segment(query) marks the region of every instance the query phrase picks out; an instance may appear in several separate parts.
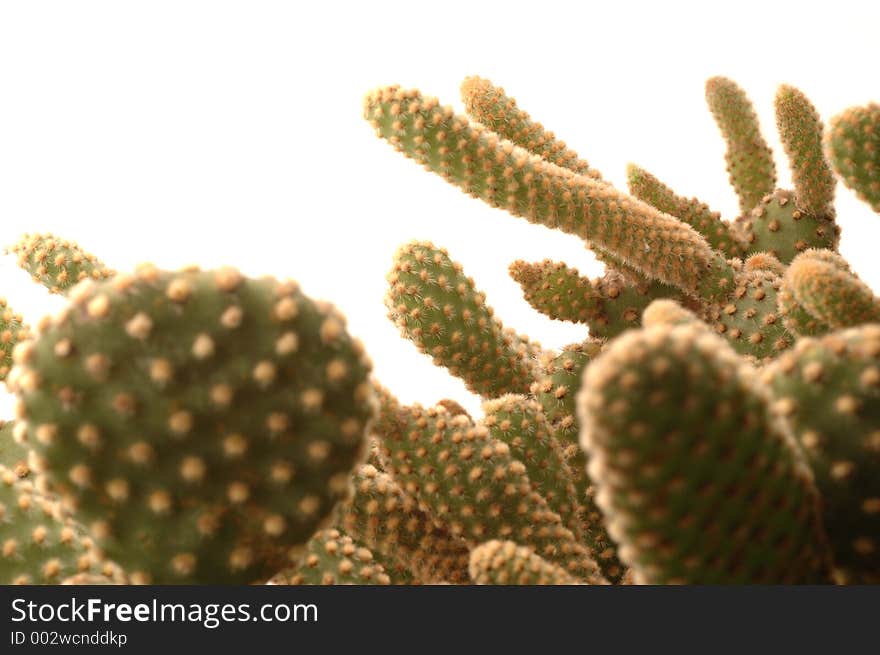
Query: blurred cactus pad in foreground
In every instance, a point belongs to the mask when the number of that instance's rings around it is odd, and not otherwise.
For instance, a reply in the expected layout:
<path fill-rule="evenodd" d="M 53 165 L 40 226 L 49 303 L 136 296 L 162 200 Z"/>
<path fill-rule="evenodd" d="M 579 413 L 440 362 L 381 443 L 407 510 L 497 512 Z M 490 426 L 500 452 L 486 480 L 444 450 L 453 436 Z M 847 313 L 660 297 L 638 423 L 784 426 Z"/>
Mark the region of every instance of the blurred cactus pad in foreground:
<path fill-rule="evenodd" d="M 775 95 L 776 128 L 791 172 L 792 188 L 778 187 L 777 165 L 746 91 L 722 76 L 707 80 L 705 98 L 724 142 L 729 179 L 739 201 L 739 215 L 723 217 L 700 199 L 684 197 L 635 162 L 627 167 L 627 189 L 619 189 L 490 80 L 469 76 L 461 86 L 463 114 L 418 91 L 389 85 L 366 94 L 362 114 L 378 136 L 402 154 L 493 208 L 578 238 L 606 266 L 603 276 L 590 279 L 561 260 L 503 261 L 530 306 L 550 319 L 581 325 L 583 339 L 554 351 L 502 321 L 477 283 L 446 248 L 404 234 L 388 273 L 384 310 L 405 339 L 482 399 L 482 413 L 473 417 L 453 398 L 403 404 L 372 372 L 370 347 L 349 333 L 342 310 L 310 296 L 293 280 L 247 277 L 234 268 L 114 271 L 73 242 L 47 234 L 28 234 L 6 250 L 33 279 L 67 300 L 58 314 L 28 322 L 3 303 L 1 375 L 17 398 L 16 413 L 0 433 L 0 583 L 213 584 L 492 584 L 515 585 L 694 584 L 880 584 L 880 300 L 838 251 L 841 228 L 834 201 L 838 178 L 874 210 L 880 211 L 880 111 L 875 103 L 842 109 L 825 124 L 803 91 L 783 84 Z"/>

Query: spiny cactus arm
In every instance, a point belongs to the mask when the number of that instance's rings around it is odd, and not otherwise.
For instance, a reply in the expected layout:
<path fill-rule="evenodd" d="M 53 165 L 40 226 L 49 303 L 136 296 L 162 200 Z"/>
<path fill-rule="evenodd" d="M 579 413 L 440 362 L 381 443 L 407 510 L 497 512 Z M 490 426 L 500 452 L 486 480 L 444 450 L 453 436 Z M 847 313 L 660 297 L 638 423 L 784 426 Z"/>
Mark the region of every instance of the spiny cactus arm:
<path fill-rule="evenodd" d="M 508 445 L 512 456 L 524 464 L 532 487 L 547 500 L 548 506 L 561 517 L 566 526 L 581 542 L 588 543 L 589 528 L 584 522 L 583 511 L 563 447 L 553 434 L 539 403 L 521 395 L 510 394 L 483 403 L 484 417 L 481 422 L 488 429 L 490 437 Z"/>
<path fill-rule="evenodd" d="M 741 210 L 747 212 L 757 205 L 763 197 L 774 190 L 776 183 L 776 172 L 771 150 L 761 134 L 757 116 L 751 103 L 743 90 L 735 82 L 723 77 L 712 77 L 706 83 L 706 99 L 710 110 L 727 144 L 726 159 L 730 182 L 737 194 Z"/>
<path fill-rule="evenodd" d="M 337 522 L 344 531 L 368 547 L 375 553 L 411 572 L 417 582 L 427 584 L 446 582 L 462 584 L 468 581 L 468 547 L 463 541 L 437 525 L 431 515 L 419 508 L 418 502 L 390 476 L 371 464 L 365 464 L 357 469 L 353 477 L 354 493 L 350 501 L 340 508 Z M 389 574 L 399 567 L 385 566 Z"/>
<path fill-rule="evenodd" d="M 582 444 L 589 454 L 591 477 L 598 486 L 597 501 L 607 517 L 610 534 L 621 546 L 621 559 L 632 567 L 640 583 L 816 583 L 828 581 L 830 561 L 821 525 L 818 496 L 808 465 L 785 424 L 773 413 L 771 396 L 757 378 L 757 372 L 742 361 L 722 339 L 697 326 L 658 326 L 628 333 L 616 339 L 586 371 L 578 400 Z"/>
<path fill-rule="evenodd" d="M 671 215 L 690 225 L 702 235 L 713 248 L 723 253 L 728 257 L 740 257 L 746 248 L 742 238 L 731 225 L 722 220 L 720 214 L 711 210 L 708 206 L 697 199 L 680 196 L 647 171 L 631 163 L 627 167 L 627 176 L 630 193 L 635 197 L 653 206 L 661 211 Z"/>
<path fill-rule="evenodd" d="M 507 95 L 503 88 L 495 86 L 488 80 L 475 76 L 465 78 L 461 86 L 461 95 L 467 113 L 474 119 L 502 137 L 556 165 L 569 169 L 577 173 L 601 180 L 601 174 L 559 140 L 539 123 L 532 120 L 528 113 L 519 108 L 515 100 Z"/>
<path fill-rule="evenodd" d="M 333 528 L 317 531 L 306 545 L 304 554 L 295 568 L 279 580 L 276 576 L 274 584 L 305 585 L 336 585 L 345 584 L 368 585 L 391 585 L 391 578 L 380 563 L 376 561 L 371 551 L 353 540 L 350 536 L 344 534 Z"/>
<path fill-rule="evenodd" d="M 846 185 L 871 206 L 874 211 L 880 213 L 880 104 L 872 103 L 865 106 L 852 107 L 831 119 L 829 128 L 825 136 L 825 147 L 829 158 Z"/>
<path fill-rule="evenodd" d="M 30 330 L 23 320 L 22 316 L 10 308 L 5 298 L 0 297 L 0 381 L 5 380 L 12 367 L 12 354 L 16 345 L 26 339 L 29 335 Z"/>
<path fill-rule="evenodd" d="M 786 417 L 809 460 L 822 498 L 824 524 L 833 548 L 837 582 L 853 584 L 880 584 L 880 326 L 872 324 L 832 333 L 819 338 L 800 339 L 795 347 L 764 370 L 763 377 L 777 398 L 776 407 Z"/>
<path fill-rule="evenodd" d="M 834 215 L 833 205 L 835 186 L 834 176 L 825 158 L 822 141 L 824 128 L 817 111 L 808 98 L 797 88 L 787 85 L 781 85 L 775 97 L 775 106 L 777 126 L 781 140 L 790 162 L 798 207 L 815 216 Z"/>
<path fill-rule="evenodd" d="M 101 280 L 112 276 L 114 272 L 92 254 L 88 253 L 74 242 L 58 238 L 50 234 L 26 234 L 6 252 L 16 255 L 19 266 L 31 274 L 33 279 L 43 285 L 52 293 L 65 294 L 75 285 L 84 279 Z"/>
<path fill-rule="evenodd" d="M 58 501 L 37 491 L 31 481 L 19 479 L 14 473 L 0 468 L 0 584 L 57 584 L 77 574 L 87 572 L 99 575 L 101 571 L 100 557 L 83 529 L 63 512 Z"/>
<path fill-rule="evenodd" d="M 586 581 L 602 582 L 597 566 L 590 553 L 563 524 L 562 520 L 532 486 L 524 465 L 513 457 L 507 444 L 491 438 L 485 426 L 475 426 L 464 416 L 451 416 L 441 408 L 402 407 L 383 400 L 383 407 L 376 427 L 385 468 L 407 492 L 411 492 L 453 536 L 461 537 L 471 548 L 488 539 L 510 537 L 531 548 L 542 557 L 561 566 L 573 576 Z"/>
<path fill-rule="evenodd" d="M 247 278 L 234 269 L 163 271 L 147 265 L 104 282 L 79 284 L 61 313 L 42 322 L 38 338 L 18 345 L 9 384 L 18 396 L 21 434 L 37 454 L 53 485 L 72 502 L 112 558 L 143 582 L 242 583 L 264 580 L 291 563 L 290 556 L 329 520 L 333 508 L 349 494 L 349 474 L 362 457 L 375 402 L 367 379 L 371 366 L 361 344 L 346 332 L 344 319 L 331 305 L 308 298 L 293 281 Z"/>
<path fill-rule="evenodd" d="M 816 320 L 816 327 L 812 330 L 802 330 L 808 334 L 824 328 L 845 328 L 873 322 L 880 322 L 880 300 L 873 294 L 872 290 L 855 275 L 844 260 L 834 252 L 810 249 L 795 259 L 788 268 L 783 283 L 788 296 L 785 300 L 792 306 L 798 308 Z M 796 329 L 800 329 L 804 322 L 798 321 Z"/>
<path fill-rule="evenodd" d="M 628 277 L 612 269 L 602 277 L 593 280 L 580 276 L 577 270 L 562 263 L 545 260 L 534 264 L 518 260 L 510 265 L 509 272 L 512 278 L 520 284 L 525 299 L 533 308 L 553 319 L 584 323 L 589 326 L 590 335 L 594 337 L 611 338 L 625 330 L 637 326 L 641 312 L 653 298 L 670 296 L 676 298 L 683 298 L 683 294 L 673 287 L 645 279 L 637 275 Z"/>
<path fill-rule="evenodd" d="M 723 297 L 730 291 L 733 271 L 721 255 L 715 252 L 693 228 L 596 180 L 550 163 L 499 137 L 481 125 L 471 123 L 448 107 L 441 107 L 436 99 L 422 96 L 418 91 L 387 87 L 373 92 L 365 98 L 364 117 L 376 128 L 377 135 L 387 140 L 398 150 L 437 173 L 469 194 L 531 221 L 578 236 L 611 252 L 649 277 L 673 285 L 694 296 L 709 299 Z"/>
<path fill-rule="evenodd" d="M 595 503 L 593 485 L 587 474 L 586 458 L 579 445 L 579 428 L 576 417 L 575 398 L 580 386 L 584 368 L 602 351 L 605 341 L 592 339 L 581 343 L 567 345 L 555 358 L 546 362 L 543 378 L 532 386 L 531 392 L 541 405 L 554 431 L 554 435 L 564 449 L 588 531 L 588 544 L 604 576 L 613 583 L 619 582 L 624 570 L 617 557 L 616 546 L 607 533 L 603 516 Z"/>
<path fill-rule="evenodd" d="M 465 275 L 461 266 L 450 258 L 447 251 L 426 242 L 412 242 L 401 247 L 396 253 L 393 268 L 388 277 L 389 289 L 385 299 L 390 318 L 399 328 L 402 335 L 410 340 L 423 352 L 431 356 L 436 365 L 446 367 L 451 374 L 462 379 L 471 391 L 485 397 L 493 397 L 509 393 L 525 393 L 534 379 L 536 367 L 531 349 L 533 345 L 504 327 L 486 303 L 484 294 L 475 289 L 473 280 Z"/>
<path fill-rule="evenodd" d="M 510 541 L 491 540 L 478 546 L 470 552 L 470 573 L 473 583 L 481 585 L 574 585 L 583 584 L 557 565 L 548 562 L 537 555 L 530 549 Z"/>

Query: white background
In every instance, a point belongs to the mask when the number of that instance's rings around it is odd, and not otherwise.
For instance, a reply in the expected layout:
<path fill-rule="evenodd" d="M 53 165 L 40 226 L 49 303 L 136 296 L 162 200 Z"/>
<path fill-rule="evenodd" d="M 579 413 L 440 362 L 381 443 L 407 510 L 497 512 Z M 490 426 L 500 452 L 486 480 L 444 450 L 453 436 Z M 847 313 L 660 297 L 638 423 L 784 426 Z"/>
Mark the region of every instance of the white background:
<path fill-rule="evenodd" d="M 644 166 L 683 194 L 696 195 L 731 219 L 738 208 L 723 165 L 724 146 L 704 102 L 703 81 L 719 73 L 734 78 L 750 93 L 777 158 L 781 186 L 789 186 L 789 172 L 775 133 L 772 103 L 775 87 L 784 81 L 804 89 L 826 120 L 850 105 L 879 100 L 880 9 L 872 2 L 603 2 L 435 2 L 367 3 L 124 1 L 0 2 L 0 223 L 5 246 L 27 231 L 50 231 L 75 240 L 119 270 L 150 260 L 162 266 L 235 264 L 247 273 L 298 278 L 308 294 L 333 300 L 349 317 L 350 330 L 365 341 L 380 379 L 404 400 L 431 403 L 446 395 L 478 408 L 478 400 L 401 338 L 384 313 L 385 276 L 397 245 L 412 239 L 433 240 L 462 262 L 504 322 L 554 348 L 584 338 L 584 329 L 546 319 L 529 308 L 505 270 L 514 258 L 563 260 L 594 276 L 602 270 L 578 241 L 486 207 L 409 162 L 374 137 L 361 115 L 361 96 L 372 87 L 394 83 L 416 87 L 460 108 L 458 85 L 465 75 L 478 74 L 493 80 L 622 189 L 628 160 Z M 880 219 L 839 184 L 837 206 L 843 233 L 841 249 L 865 281 L 880 291 Z M 7 257 L 0 268 L 0 292 L 31 321 L 60 304 L 31 282 Z"/>

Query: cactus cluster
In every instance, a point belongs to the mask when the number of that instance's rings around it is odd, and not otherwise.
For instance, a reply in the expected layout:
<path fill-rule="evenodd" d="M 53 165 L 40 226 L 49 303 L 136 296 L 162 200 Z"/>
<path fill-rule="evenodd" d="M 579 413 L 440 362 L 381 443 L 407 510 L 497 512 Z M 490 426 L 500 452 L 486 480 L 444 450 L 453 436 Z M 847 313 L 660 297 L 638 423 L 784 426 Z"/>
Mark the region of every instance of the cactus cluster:
<path fill-rule="evenodd" d="M 702 201 L 680 195 L 634 163 L 627 168 L 628 192 L 620 191 L 492 82 L 472 76 L 462 83 L 464 116 L 417 91 L 386 86 L 367 95 L 363 114 L 383 140 L 472 196 L 538 224 L 580 237 L 607 269 L 594 280 L 559 261 L 512 262 L 508 269 L 530 306 L 549 317 L 584 325 L 583 339 L 555 352 L 504 324 L 448 250 L 415 240 L 398 248 L 387 281 L 386 310 L 403 336 L 483 399 L 481 415 L 472 416 L 451 398 L 404 405 L 372 375 L 368 356 L 333 305 L 307 297 L 294 281 L 247 277 L 235 269 L 162 271 L 149 264 L 118 274 L 75 244 L 49 235 L 28 235 L 8 250 L 39 283 L 66 297 L 66 306 L 30 329 L 3 303 L 0 373 L 17 397 L 16 415 L 0 431 L 0 583 L 471 584 L 879 583 L 880 575 L 880 301 L 838 253 L 834 171 L 877 209 L 877 106 L 849 109 L 825 127 L 804 93 L 783 85 L 775 97 L 777 128 L 792 170 L 793 190 L 777 188 L 775 163 L 747 94 L 732 81 L 717 76 L 706 84 L 706 100 L 727 144 L 726 162 L 741 214 L 727 221 Z"/>
<path fill-rule="evenodd" d="M 775 98 L 777 128 L 792 170 L 793 190 L 777 188 L 775 163 L 746 92 L 730 80 L 716 76 L 706 84 L 706 100 L 726 142 L 728 171 L 742 214 L 727 221 L 699 199 L 683 197 L 634 163 L 627 168 L 628 193 L 615 189 L 575 151 L 536 121 L 499 87 L 482 78 L 467 78 L 462 85 L 463 115 L 420 92 L 394 86 L 377 89 L 364 98 L 364 119 L 394 148 L 475 198 L 541 225 L 580 237 L 606 267 L 604 276 L 589 280 L 561 261 L 513 262 L 508 269 L 531 307 L 551 318 L 585 325 L 585 340 L 553 353 L 504 325 L 448 251 L 425 242 L 410 242 L 396 252 L 385 305 L 403 335 L 484 398 L 483 417 L 475 421 L 445 416 L 436 408 L 395 408 L 398 426 L 376 430 L 388 472 L 470 542 L 470 578 L 477 583 L 524 584 L 596 583 L 598 579 L 511 525 L 492 526 L 501 509 L 479 510 L 480 480 L 444 479 L 462 473 L 454 444 L 484 443 L 485 437 L 504 444 L 535 490 L 579 543 L 587 548 L 605 581 L 656 583 L 815 583 L 876 581 L 880 490 L 876 458 L 880 420 L 873 414 L 880 350 L 876 343 L 880 302 L 837 252 L 840 234 L 834 207 L 834 167 L 870 201 L 876 122 L 864 108 L 847 112 L 826 130 L 810 100 L 798 89 L 782 85 Z M 450 484 L 459 494 L 453 499 L 429 500 Z M 490 462 L 496 450 L 481 446 Z"/>

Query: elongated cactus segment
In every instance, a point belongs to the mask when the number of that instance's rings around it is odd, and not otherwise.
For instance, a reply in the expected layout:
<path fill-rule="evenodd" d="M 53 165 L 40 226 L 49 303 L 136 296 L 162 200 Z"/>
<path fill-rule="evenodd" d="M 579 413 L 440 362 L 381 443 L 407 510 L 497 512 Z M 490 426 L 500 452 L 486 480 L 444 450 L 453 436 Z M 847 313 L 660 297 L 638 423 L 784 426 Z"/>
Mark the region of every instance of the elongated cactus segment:
<path fill-rule="evenodd" d="M 711 210 L 707 205 L 695 198 L 687 198 L 680 196 L 647 171 L 630 163 L 627 167 L 627 176 L 630 193 L 635 197 L 676 218 L 690 225 L 702 235 L 712 247 L 730 257 L 740 257 L 746 248 L 742 238 L 733 227 L 722 220 L 720 214 Z"/>
<path fill-rule="evenodd" d="M 852 107 L 831 119 L 829 127 L 825 135 L 825 148 L 829 159 L 847 187 L 851 189 L 876 212 L 880 213 L 880 103 L 871 103 L 865 106 Z"/>
<path fill-rule="evenodd" d="M 507 96 L 503 88 L 495 86 L 488 80 L 475 76 L 465 78 L 461 86 L 461 95 L 467 114 L 503 138 L 508 140 L 553 164 L 596 179 L 601 179 L 601 174 L 591 167 L 563 142 L 557 139 L 553 133 L 547 130 L 539 123 L 532 120 L 528 113 L 519 108 L 515 100 Z"/>
<path fill-rule="evenodd" d="M 591 279 L 580 276 L 577 270 L 562 263 L 546 260 L 536 263 L 530 263 L 519 260 L 510 264 L 509 271 L 512 278 L 521 285 L 525 300 L 535 309 L 554 319 L 588 324 L 592 337 L 611 338 L 632 327 L 638 327 L 642 310 L 655 298 L 669 297 L 683 299 L 683 294 L 675 288 L 658 282 L 630 280 L 617 271 L 610 271 L 600 278 Z"/>
<path fill-rule="evenodd" d="M 39 493 L 30 481 L 19 479 L 8 470 L 0 472 L 0 584 L 57 584 L 79 573 L 87 572 L 100 575 L 100 560 L 84 530 L 63 513 L 58 501 Z"/>
<path fill-rule="evenodd" d="M 306 545 L 305 552 L 298 564 L 288 577 L 286 583 L 292 585 L 337 585 L 344 584 L 367 585 L 391 585 L 391 579 L 381 564 L 375 560 L 369 549 L 356 543 L 350 536 L 342 534 L 338 530 L 330 528 L 317 532 Z"/>
<path fill-rule="evenodd" d="M 723 297 L 730 290 L 733 272 L 725 260 L 690 226 L 618 191 L 600 181 L 552 164 L 503 139 L 480 124 L 471 124 L 466 117 L 456 115 L 450 107 L 442 107 L 435 98 L 425 97 L 418 92 L 393 86 L 373 91 L 365 100 L 364 115 L 379 135 L 404 154 L 437 173 L 469 194 L 531 221 L 575 235 L 614 254 L 649 277 L 674 286 L 690 294 L 708 299 Z"/>
<path fill-rule="evenodd" d="M 474 425 L 464 416 L 451 416 L 441 408 L 403 407 L 385 398 L 375 430 L 380 437 L 380 447 L 386 470 L 409 492 L 413 493 L 441 524 L 472 547 L 492 538 L 513 538 L 549 561 L 558 564 L 573 576 L 586 581 L 601 581 L 596 564 L 587 550 L 564 525 L 560 516 L 551 510 L 546 501 L 532 486 L 524 464 L 514 458 L 508 445 L 491 437 L 484 426 Z"/>
<path fill-rule="evenodd" d="M 833 549 L 838 581 L 843 583 L 870 584 L 880 583 L 880 428 L 880 326 L 874 324 L 832 333 L 817 339 L 804 339 L 765 370 L 764 378 L 777 398 L 777 407 L 786 416 L 811 464 L 822 499 L 824 523 Z"/>
<path fill-rule="evenodd" d="M 828 251 L 810 250 L 795 259 L 789 267 L 784 278 L 783 286 L 785 293 L 782 301 L 793 329 L 802 335 L 817 334 L 832 329 L 850 327 L 872 322 L 880 322 L 880 300 L 873 293 L 850 269 L 847 263 L 840 256 Z"/>
<path fill-rule="evenodd" d="M 489 397 L 512 393 L 525 393 L 534 379 L 535 365 L 528 342 L 503 326 L 486 303 L 484 294 L 476 290 L 473 280 L 465 275 L 460 264 L 450 259 L 447 251 L 425 242 L 412 242 L 399 249 L 395 257 L 394 266 L 388 277 L 389 289 L 385 299 L 390 318 L 400 329 L 402 335 L 415 343 L 419 350 L 431 356 L 435 364 L 446 367 L 452 375 L 460 377 L 471 391 Z"/>
<path fill-rule="evenodd" d="M 114 272 L 92 254 L 86 252 L 76 243 L 56 237 L 50 234 L 26 234 L 6 251 L 16 255 L 19 266 L 31 274 L 33 279 L 43 285 L 52 293 L 65 294 L 75 285 L 84 279 L 101 280 L 111 277 Z"/>
<path fill-rule="evenodd" d="M 29 329 L 24 323 L 21 315 L 13 311 L 9 306 L 5 298 L 0 297 L 0 381 L 5 380 L 12 366 L 12 354 L 15 346 L 29 336 Z"/>
<path fill-rule="evenodd" d="M 464 541 L 438 526 L 432 516 L 419 507 L 417 501 L 390 476 L 371 464 L 364 464 L 355 471 L 353 482 L 354 492 L 352 499 L 340 507 L 337 522 L 344 531 L 368 547 L 386 562 L 390 560 L 397 564 L 385 566 L 390 575 L 395 574 L 398 568 L 411 572 L 417 582 L 428 584 L 444 582 L 462 584 L 468 582 L 468 548 Z"/>
<path fill-rule="evenodd" d="M 840 228 L 833 220 L 833 213 L 811 214 L 806 212 L 798 206 L 795 194 L 789 191 L 778 190 L 765 197 L 747 214 L 737 219 L 737 225 L 747 241 L 746 253 L 750 255 L 755 253 L 766 252 L 776 256 L 783 264 L 788 264 L 799 254 L 810 248 L 819 248 L 836 250 L 839 240 Z"/>
<path fill-rule="evenodd" d="M 557 356 L 546 363 L 543 378 L 532 386 L 531 392 L 541 405 L 558 442 L 563 446 L 588 531 L 587 542 L 604 576 L 613 583 L 618 583 L 624 570 L 617 557 L 616 547 L 608 535 L 601 512 L 595 504 L 593 485 L 587 474 L 586 458 L 579 445 L 579 426 L 577 421 L 575 401 L 584 369 L 602 350 L 605 342 L 595 339 L 565 346 Z"/>
<path fill-rule="evenodd" d="M 772 411 L 771 399 L 752 368 L 743 362 L 722 339 L 696 326 L 658 326 L 628 333 L 616 339 L 587 370 L 578 400 L 583 445 L 590 457 L 589 473 L 598 487 L 597 502 L 605 513 L 612 537 L 621 545 L 621 559 L 632 567 L 639 583 L 823 583 L 830 573 L 819 513 L 819 501 L 810 470 L 786 426 Z"/>
<path fill-rule="evenodd" d="M 771 193 L 776 185 L 776 172 L 771 150 L 761 134 L 757 116 L 751 103 L 743 90 L 731 80 L 723 77 L 713 77 L 706 82 L 706 101 L 727 144 L 726 161 L 731 184 L 738 195 L 741 211 L 747 212 L 759 204 L 764 196 Z"/>
<path fill-rule="evenodd" d="M 810 215 L 821 217 L 833 216 L 833 203 L 835 187 L 835 179 L 824 155 L 822 141 L 824 128 L 815 107 L 801 91 L 789 85 L 782 85 L 777 92 L 775 99 L 776 118 L 778 131 L 790 163 L 798 208 Z"/>
<path fill-rule="evenodd" d="M 246 278 L 234 270 L 164 272 L 145 264 L 132 275 L 118 275 L 108 282 L 79 285 L 61 314 L 42 323 L 39 337 L 18 347 L 10 385 L 19 395 L 19 410 L 28 444 L 39 452 L 51 481 L 77 508 L 111 556 L 140 580 L 161 583 L 244 583 L 264 579 L 291 564 L 291 558 L 349 493 L 349 473 L 361 458 L 374 401 L 367 377 L 371 368 L 361 345 L 347 334 L 343 317 L 330 304 L 311 301 L 294 282 Z"/>
<path fill-rule="evenodd" d="M 533 488 L 546 499 L 548 506 L 562 518 L 564 524 L 580 541 L 588 541 L 586 536 L 589 532 L 582 516 L 583 511 L 562 444 L 556 439 L 539 403 L 521 395 L 510 394 L 483 403 L 484 416 L 482 423 L 489 431 L 489 436 L 508 445 L 512 456 L 526 466 L 526 471 Z"/>
<path fill-rule="evenodd" d="M 491 540 L 478 546 L 471 551 L 470 560 L 470 573 L 473 583 L 481 585 L 575 585 L 583 583 L 572 577 L 564 569 L 541 558 L 530 549 L 510 541 Z"/>

